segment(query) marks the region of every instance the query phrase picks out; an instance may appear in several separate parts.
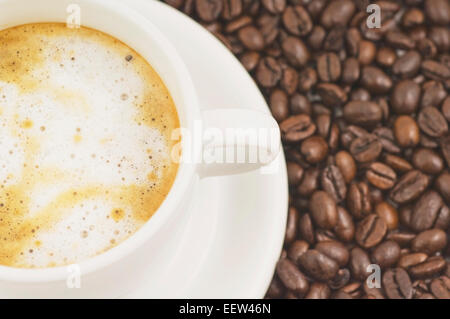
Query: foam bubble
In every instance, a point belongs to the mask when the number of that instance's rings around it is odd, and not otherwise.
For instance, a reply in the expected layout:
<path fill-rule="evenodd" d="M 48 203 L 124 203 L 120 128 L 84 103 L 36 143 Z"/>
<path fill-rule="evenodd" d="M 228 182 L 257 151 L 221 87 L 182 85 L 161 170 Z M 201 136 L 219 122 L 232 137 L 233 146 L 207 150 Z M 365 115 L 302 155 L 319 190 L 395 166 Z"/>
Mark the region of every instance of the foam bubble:
<path fill-rule="evenodd" d="M 157 74 L 145 60 L 124 44 L 107 35 L 87 28 L 69 29 L 60 24 L 33 24 L 0 31 L 0 52 L 6 52 L 6 56 L 0 56 L 0 152 L 0 264 L 18 267 L 42 267 L 62 265 L 80 261 L 117 245 L 134 233 L 149 219 L 165 198 L 175 178 L 178 165 L 170 161 L 170 148 L 177 142 L 170 139 L 170 132 L 179 126 L 176 110 L 170 95 Z"/>

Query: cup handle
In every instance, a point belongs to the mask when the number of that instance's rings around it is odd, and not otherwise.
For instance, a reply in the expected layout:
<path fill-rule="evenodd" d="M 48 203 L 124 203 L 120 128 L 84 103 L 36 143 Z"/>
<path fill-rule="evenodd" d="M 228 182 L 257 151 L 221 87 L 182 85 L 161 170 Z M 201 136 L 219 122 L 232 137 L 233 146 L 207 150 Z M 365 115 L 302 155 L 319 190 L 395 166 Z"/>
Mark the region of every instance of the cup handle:
<path fill-rule="evenodd" d="M 243 173 L 258 169 L 271 163 L 277 156 L 281 149 L 280 130 L 278 125 L 274 118 L 269 114 L 264 112 L 248 109 L 230 108 L 220 108 L 218 109 L 209 109 L 201 112 L 203 129 L 202 154 L 202 162 L 199 166 L 199 174 L 201 178 L 216 176 L 230 175 Z"/>

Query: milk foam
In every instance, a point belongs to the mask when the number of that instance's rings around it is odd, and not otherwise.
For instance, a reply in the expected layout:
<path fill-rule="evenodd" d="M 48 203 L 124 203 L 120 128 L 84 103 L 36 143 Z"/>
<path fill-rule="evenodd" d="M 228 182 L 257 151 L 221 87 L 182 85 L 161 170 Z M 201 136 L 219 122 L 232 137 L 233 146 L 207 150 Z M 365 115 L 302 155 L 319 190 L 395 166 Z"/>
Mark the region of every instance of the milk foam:
<path fill-rule="evenodd" d="M 179 126 L 175 108 L 167 90 L 155 71 L 139 55 L 124 44 L 100 32 L 84 28 L 75 31 L 58 24 L 32 24 L 0 32 L 0 49 L 8 47 L 10 57 L 16 51 L 22 54 L 15 62 L 20 65 L 13 73 L 14 65 L 10 60 L 0 65 L 0 213 L 0 236 L 4 237 L 0 250 L 0 264 L 18 267 L 43 267 L 61 265 L 77 262 L 100 253 L 120 243 L 134 233 L 148 220 L 164 199 L 175 178 L 177 165 L 170 160 L 170 150 L 174 142 L 170 140 L 170 131 Z M 8 66 L 12 72 L 1 74 Z"/>

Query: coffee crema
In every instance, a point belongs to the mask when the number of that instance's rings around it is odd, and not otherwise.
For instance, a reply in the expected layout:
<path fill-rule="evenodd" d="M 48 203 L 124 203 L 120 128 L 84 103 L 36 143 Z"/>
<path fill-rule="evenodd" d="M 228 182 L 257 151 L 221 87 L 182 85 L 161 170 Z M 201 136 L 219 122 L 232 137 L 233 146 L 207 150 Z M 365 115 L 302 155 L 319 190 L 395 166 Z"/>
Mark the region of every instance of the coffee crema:
<path fill-rule="evenodd" d="M 147 61 L 124 43 L 102 32 L 84 27 L 71 29 L 60 23 L 25 24 L 0 32 L 0 264 L 13 267 L 36 268 L 59 266 L 78 262 L 101 253 L 121 243 L 148 221 L 166 197 L 174 181 L 179 165 L 170 159 L 171 148 L 180 141 L 170 139 L 172 131 L 179 127 L 179 120 L 173 100 L 159 76 Z"/>

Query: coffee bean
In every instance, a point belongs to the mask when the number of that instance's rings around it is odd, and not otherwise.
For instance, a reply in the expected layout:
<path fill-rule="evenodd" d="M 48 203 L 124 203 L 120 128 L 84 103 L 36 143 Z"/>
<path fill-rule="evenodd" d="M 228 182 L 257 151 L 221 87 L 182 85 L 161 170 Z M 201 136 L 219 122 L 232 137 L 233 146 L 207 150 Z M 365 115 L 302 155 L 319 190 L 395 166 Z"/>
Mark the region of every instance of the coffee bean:
<path fill-rule="evenodd" d="M 197 13 L 200 18 L 204 21 L 209 22 L 213 21 L 217 19 L 221 13 L 223 8 L 223 4 L 222 0 L 195 0 L 196 10 Z"/>
<path fill-rule="evenodd" d="M 262 0 L 262 4 L 266 10 L 273 14 L 277 14 L 281 13 L 285 10 L 286 6 L 286 0 Z"/>
<path fill-rule="evenodd" d="M 311 88 L 315 86 L 318 80 L 317 72 L 314 69 L 310 68 L 306 68 L 300 72 L 299 77 L 299 90 L 302 92 L 308 92 Z"/>
<path fill-rule="evenodd" d="M 418 123 L 421 130 L 428 135 L 434 137 L 440 137 L 448 132 L 448 125 L 446 120 L 436 107 L 428 106 L 421 110 L 418 117 Z"/>
<path fill-rule="evenodd" d="M 353 299 L 351 295 L 342 291 L 338 291 L 334 293 L 333 293 L 331 297 L 333 298 L 331 299 Z"/>
<path fill-rule="evenodd" d="M 308 36 L 307 42 L 308 46 L 314 50 L 320 50 L 323 44 L 324 40 L 326 36 L 326 32 L 324 28 L 318 25 L 314 26 L 311 32 Z"/>
<path fill-rule="evenodd" d="M 265 44 L 264 41 L 263 37 L 261 33 L 258 29 L 253 26 L 247 26 L 243 28 L 242 28 L 238 31 L 238 35 L 239 39 L 241 42 L 247 49 L 252 50 L 258 51 L 263 49 Z"/>
<path fill-rule="evenodd" d="M 346 286 L 348 283 L 351 277 L 351 275 L 350 271 L 346 268 L 343 268 L 339 269 L 336 275 L 333 279 L 328 282 L 329 286 L 333 289 L 340 289 Z"/>
<path fill-rule="evenodd" d="M 443 160 L 439 154 L 432 150 L 425 148 L 418 148 L 414 153 L 412 158 L 412 162 L 415 167 L 423 172 L 427 174 L 433 174 L 431 175 L 437 174 L 441 172 L 444 166 Z"/>
<path fill-rule="evenodd" d="M 331 229 L 335 227 L 337 223 L 338 216 L 337 215 L 337 209 L 336 204 L 332 197 L 327 193 L 323 191 L 317 191 L 312 194 L 309 206 L 311 213 L 311 215 L 315 223 L 320 227 L 326 229 Z"/>
<path fill-rule="evenodd" d="M 382 201 L 375 206 L 375 213 L 381 218 L 385 221 L 388 230 L 392 230 L 397 229 L 398 225 L 398 214 L 396 208 L 391 205 L 388 202 Z"/>
<path fill-rule="evenodd" d="M 360 88 L 353 90 L 350 97 L 350 100 L 357 101 L 369 101 L 371 100 L 371 96 L 369 92 L 366 89 Z"/>
<path fill-rule="evenodd" d="M 283 91 L 279 89 L 275 89 L 271 94 L 270 99 L 270 107 L 273 117 L 279 122 L 283 121 L 284 120 L 289 116 L 288 99 L 287 94 Z"/>
<path fill-rule="evenodd" d="M 334 234 L 331 231 L 322 229 L 318 229 L 315 233 L 315 238 L 317 243 L 319 243 L 333 241 L 336 239 Z"/>
<path fill-rule="evenodd" d="M 309 292 L 305 297 L 305 299 L 328 299 L 331 293 L 331 291 L 329 287 L 325 283 L 315 282 L 311 285 Z"/>
<path fill-rule="evenodd" d="M 380 189 L 374 188 L 370 188 L 370 194 L 373 205 L 376 205 L 383 201 L 384 194 L 383 193 Z"/>
<path fill-rule="evenodd" d="M 390 154 L 385 154 L 383 158 L 383 161 L 388 165 L 398 172 L 403 173 L 408 171 L 412 169 L 412 165 L 407 161 L 401 157 Z"/>
<path fill-rule="evenodd" d="M 415 170 L 412 170 L 401 177 L 390 193 L 390 198 L 397 203 L 402 204 L 412 201 L 420 196 L 425 190 L 428 187 L 429 181 L 428 177 L 419 171 Z"/>
<path fill-rule="evenodd" d="M 402 232 L 390 232 L 386 237 L 387 240 L 392 240 L 396 242 L 402 247 L 409 246 L 410 242 L 417 236 L 413 233 L 407 232 L 400 231 Z"/>
<path fill-rule="evenodd" d="M 357 138 L 365 136 L 369 134 L 367 131 L 360 127 L 352 125 L 348 125 L 350 126 L 346 126 L 342 134 L 341 135 L 341 142 L 344 147 L 348 149 L 350 148 L 352 142 Z"/>
<path fill-rule="evenodd" d="M 240 60 L 245 69 L 250 72 L 251 71 L 255 69 L 258 64 L 260 59 L 260 55 L 256 52 L 247 52 L 241 56 Z"/>
<path fill-rule="evenodd" d="M 398 114 L 410 114 L 415 112 L 419 104 L 421 92 L 420 86 L 412 81 L 410 80 L 402 80 L 395 85 L 393 92 L 391 96 L 391 103 L 394 111 Z"/>
<path fill-rule="evenodd" d="M 339 168 L 335 165 L 328 165 L 323 171 L 321 177 L 321 183 L 322 187 L 334 200 L 337 204 L 345 199 L 347 190 L 344 178 Z"/>
<path fill-rule="evenodd" d="M 171 6 L 178 9 L 179 8 L 181 7 L 184 2 L 184 0 L 165 0 L 166 3 Z"/>
<path fill-rule="evenodd" d="M 377 124 L 381 121 L 382 117 L 382 111 L 380 107 L 376 103 L 368 101 L 351 101 L 345 105 L 344 110 L 344 117 L 346 121 L 352 124 L 364 126 L 373 126 Z"/>
<path fill-rule="evenodd" d="M 339 239 L 345 242 L 349 242 L 353 239 L 355 231 L 355 226 L 353 220 L 351 216 L 343 207 L 339 206 L 337 208 L 337 222 L 334 231 Z"/>
<path fill-rule="evenodd" d="M 394 268 L 386 271 L 384 274 L 382 279 L 384 291 L 385 291 L 389 299 L 412 299 L 413 291 L 411 281 L 408 274 L 404 269 L 400 268 Z"/>
<path fill-rule="evenodd" d="M 379 127 L 373 131 L 373 135 L 374 133 L 378 138 L 381 144 L 383 149 L 387 152 L 392 153 L 400 153 L 401 151 L 400 147 L 396 144 L 396 141 L 392 129 L 385 127 Z M 385 153 L 385 156 L 390 155 Z"/>
<path fill-rule="evenodd" d="M 240 17 L 235 19 L 231 21 L 226 24 L 225 31 L 228 33 L 233 33 L 246 26 L 250 25 L 252 22 L 252 18 L 248 16 L 242 16 Z"/>
<path fill-rule="evenodd" d="M 404 227 L 410 228 L 411 219 L 413 208 L 412 206 L 408 205 L 409 206 L 404 206 L 400 207 L 399 214 L 399 218 L 401 225 L 406 226 Z"/>
<path fill-rule="evenodd" d="M 398 262 L 398 267 L 402 268 L 407 269 L 411 267 L 422 263 L 427 260 L 428 256 L 426 254 L 422 253 L 412 253 L 405 255 L 401 256 L 399 261 Z"/>
<path fill-rule="evenodd" d="M 332 259 L 328 257 L 324 254 L 316 250 L 312 249 L 313 250 L 309 250 L 300 256 L 299 261 L 300 266 L 304 269 L 307 274 L 320 281 L 324 281 L 329 280 L 335 277 L 339 268 L 337 263 Z"/>
<path fill-rule="evenodd" d="M 303 95 L 296 93 L 290 98 L 290 110 L 292 114 L 305 114 L 309 115 L 312 113 L 311 106 L 311 105 L 308 99 Z"/>
<path fill-rule="evenodd" d="M 422 147 L 431 149 L 438 148 L 439 146 L 438 142 L 434 140 L 428 136 L 424 134 L 421 134 L 420 138 L 420 142 L 419 142 Z M 410 152 L 412 151 L 410 150 L 407 151 Z M 410 155 L 408 152 L 408 157 Z"/>
<path fill-rule="evenodd" d="M 370 194 L 369 188 L 365 182 L 360 182 L 351 184 L 348 191 L 347 200 L 347 206 L 351 214 L 357 219 L 361 219 L 371 213 L 372 209 Z"/>
<path fill-rule="evenodd" d="M 382 47 L 384 48 L 380 48 L 377 52 L 376 60 L 379 65 L 386 67 L 391 67 L 395 62 L 397 57 L 395 51 L 392 49 L 388 47 Z"/>
<path fill-rule="evenodd" d="M 304 36 L 308 34 L 312 30 L 313 24 L 311 18 L 306 10 L 302 6 L 298 5 L 296 6 L 288 6 L 284 12 L 282 18 L 283 23 L 286 29 L 292 34 L 296 36 Z"/>
<path fill-rule="evenodd" d="M 223 0 L 223 8 L 222 15 L 225 20 L 230 20 L 235 18 L 239 16 L 242 12 L 242 0 Z"/>
<path fill-rule="evenodd" d="M 440 140 L 440 148 L 443 154 L 448 166 L 450 166 L 450 135 L 448 135 L 446 136 Z"/>
<path fill-rule="evenodd" d="M 328 29 L 337 26 L 346 26 L 350 20 L 355 11 L 355 6 L 353 2 L 349 0 L 336 0 L 329 3 L 324 10 L 321 17 L 321 24 Z"/>
<path fill-rule="evenodd" d="M 332 83 L 320 83 L 317 87 L 317 92 L 318 94 L 321 98 L 323 103 L 328 106 L 332 107 L 337 106 L 339 106 L 346 102 L 348 97 L 344 90 L 339 86 L 336 85 Z"/>
<path fill-rule="evenodd" d="M 448 25 L 450 22 L 450 4 L 445 0 L 426 0 L 425 3 L 425 11 L 427 16 L 433 23 L 443 25 Z"/>
<path fill-rule="evenodd" d="M 371 262 L 367 253 L 367 252 L 362 249 L 358 247 L 356 247 L 351 250 L 350 255 L 350 259 L 349 263 L 351 271 L 353 276 L 356 280 L 365 281 L 366 279 L 370 274 L 370 272 L 367 272 L 368 267 L 371 263 Z"/>
<path fill-rule="evenodd" d="M 428 36 L 433 42 L 436 46 L 438 51 L 443 52 L 448 52 L 450 49 L 450 32 L 448 28 L 449 27 L 438 27 L 436 26 L 429 29 Z"/>
<path fill-rule="evenodd" d="M 311 218 L 309 214 L 305 214 L 300 217 L 299 225 L 299 229 L 298 230 L 301 237 L 302 238 L 310 244 L 314 244 L 315 243 L 315 239 L 314 226 L 313 226 Z"/>
<path fill-rule="evenodd" d="M 450 78 L 450 68 L 445 65 L 442 63 L 437 62 L 433 60 L 424 60 L 421 65 L 421 69 L 424 75 L 429 78 L 432 79 L 439 81 L 442 80 L 446 80 Z"/>
<path fill-rule="evenodd" d="M 358 60 L 361 65 L 367 65 L 371 64 L 374 60 L 376 56 L 376 47 L 374 43 L 369 41 L 367 41 L 363 40 L 359 42 L 358 59 Z"/>
<path fill-rule="evenodd" d="M 436 188 L 444 199 L 448 202 L 450 202 L 450 173 L 448 172 L 443 172 L 436 180 L 435 184 Z"/>
<path fill-rule="evenodd" d="M 312 194 L 318 187 L 319 183 L 320 170 L 318 168 L 314 167 L 305 171 L 304 176 L 302 181 L 297 189 L 298 193 L 302 196 L 308 196 Z"/>
<path fill-rule="evenodd" d="M 409 50 L 414 48 L 415 46 L 415 42 L 414 40 L 403 33 L 398 31 L 392 30 L 387 33 L 385 38 L 388 44 L 392 47 L 398 49 L 405 50 Z"/>
<path fill-rule="evenodd" d="M 377 94 L 383 94 L 388 92 L 391 88 L 393 84 L 391 78 L 387 75 L 380 69 L 376 67 L 371 66 L 367 66 L 362 69 L 361 78 L 361 82 L 364 87 L 372 93 Z"/>
<path fill-rule="evenodd" d="M 423 55 L 424 58 L 432 58 L 436 56 L 437 52 L 437 48 L 433 41 L 427 38 L 420 40 L 417 45 L 418 47 L 419 52 Z"/>
<path fill-rule="evenodd" d="M 312 164 L 316 164 L 324 160 L 328 153 L 328 145 L 326 141 L 322 137 L 318 136 L 313 136 L 304 140 L 301 145 L 301 150 L 300 148 L 302 154 L 308 162 Z"/>
<path fill-rule="evenodd" d="M 312 104 L 312 112 L 315 116 L 326 115 L 330 115 L 330 117 L 332 113 L 331 113 L 330 109 L 323 104 L 318 102 L 316 102 Z"/>
<path fill-rule="evenodd" d="M 422 89 L 423 87 L 423 92 L 421 100 L 421 106 L 424 107 L 432 106 L 436 105 L 440 105 L 442 101 L 446 98 L 447 94 L 446 90 L 445 89 L 442 84 L 442 83 L 433 80 L 427 82 L 423 84 Z"/>
<path fill-rule="evenodd" d="M 295 115 L 290 117 L 285 120 L 280 124 L 280 128 L 283 140 L 290 142 L 298 142 L 307 138 L 314 134 L 316 127 L 309 116 L 305 114 L 301 114 L 299 115 Z"/>
<path fill-rule="evenodd" d="M 437 229 L 433 229 L 424 231 L 417 235 L 417 237 L 412 241 L 411 246 L 412 250 L 416 252 L 423 252 L 429 255 L 431 255 L 442 250 L 446 246 L 447 242 L 446 234 L 443 230 Z"/>
<path fill-rule="evenodd" d="M 351 29 L 348 29 L 345 36 L 346 45 L 348 48 L 347 50 L 350 56 L 355 56 L 358 54 L 359 49 L 359 45 L 362 39 L 361 33 L 360 33 L 358 29 L 354 28 L 349 28 Z"/>
<path fill-rule="evenodd" d="M 435 278 L 431 283 L 430 288 L 434 296 L 439 299 L 450 299 L 450 278 L 446 276 L 442 276 L 438 278 Z"/>
<path fill-rule="evenodd" d="M 288 258 L 296 264 L 299 264 L 299 260 L 300 256 L 304 254 L 309 248 L 309 243 L 303 240 L 297 240 L 293 242 L 292 242 L 287 253 L 288 254 Z"/>
<path fill-rule="evenodd" d="M 397 177 L 395 172 L 388 166 L 382 163 L 378 162 L 373 162 L 369 167 L 366 173 L 366 177 L 369 182 L 374 186 L 382 190 L 386 190 L 392 188 L 395 184 Z"/>
<path fill-rule="evenodd" d="M 350 57 L 344 61 L 343 69 L 342 74 L 342 81 L 346 84 L 352 84 L 359 80 L 360 74 L 360 69 L 358 60 L 355 58 Z"/>
<path fill-rule="evenodd" d="M 411 116 L 403 115 L 396 118 L 394 125 L 394 133 L 397 141 L 400 146 L 405 147 L 411 147 L 416 145 L 419 143 L 420 133 L 419 128 L 415 120 Z"/>
<path fill-rule="evenodd" d="M 423 24 L 425 20 L 425 17 L 424 12 L 416 8 L 412 8 L 405 12 L 405 13 L 402 18 L 402 23 L 405 28 L 409 28 L 415 26 Z"/>
<path fill-rule="evenodd" d="M 298 85 L 298 80 L 299 76 L 297 72 L 294 68 L 288 67 L 285 68 L 287 69 L 284 69 L 282 77 L 280 83 L 281 88 L 285 90 L 288 95 L 292 95 L 296 92 Z"/>
<path fill-rule="evenodd" d="M 317 116 L 315 121 L 317 126 L 317 131 L 319 135 L 326 139 L 328 136 L 330 131 L 330 127 L 332 123 L 332 120 L 330 114 L 321 114 Z"/>
<path fill-rule="evenodd" d="M 446 261 L 440 256 L 434 256 L 436 257 L 431 257 L 429 258 L 425 261 L 409 268 L 408 272 L 410 273 L 412 277 L 419 278 L 425 278 L 436 275 L 437 274 L 443 271 L 447 265 L 446 266 Z"/>
<path fill-rule="evenodd" d="M 324 9 L 327 4 L 327 1 L 323 0 L 319 0 L 309 1 L 302 0 L 298 1 L 294 0 L 295 1 L 291 1 L 291 3 L 305 5 L 312 18 L 317 19 Z"/>
<path fill-rule="evenodd" d="M 277 38 L 280 32 L 279 27 L 278 29 L 279 21 L 280 20 L 278 16 L 274 16 L 270 14 L 263 14 L 257 19 L 256 23 L 264 39 L 265 45 L 267 46 L 273 44 Z"/>
<path fill-rule="evenodd" d="M 280 259 L 277 265 L 277 274 L 284 286 L 297 294 L 301 296 L 307 293 L 308 289 L 309 289 L 309 285 L 308 281 L 304 275 L 292 262 L 287 259 Z"/>
<path fill-rule="evenodd" d="M 363 162 L 364 163 L 373 161 L 377 159 L 380 154 L 382 150 L 382 146 L 377 136 L 373 134 L 367 134 L 357 138 L 351 143 L 350 148 L 350 152 L 355 159 L 359 162 Z"/>
<path fill-rule="evenodd" d="M 449 123 L 450 121 L 450 96 L 446 98 L 442 105 L 442 113 Z"/>
<path fill-rule="evenodd" d="M 324 41 L 323 45 L 323 49 L 327 51 L 339 52 L 344 48 L 345 38 L 345 33 L 346 29 L 347 28 L 338 26 L 338 27 L 331 29 L 328 33 Z"/>
<path fill-rule="evenodd" d="M 294 162 L 287 162 L 288 179 L 290 187 L 291 186 L 297 186 L 301 181 L 303 176 L 304 170 L 300 165 Z"/>
<path fill-rule="evenodd" d="M 349 252 L 346 247 L 342 244 L 336 241 L 324 241 L 326 242 L 321 242 L 316 245 L 315 249 L 332 259 L 338 263 L 339 267 L 343 267 L 348 264 L 349 256 Z"/>
<path fill-rule="evenodd" d="M 356 164 L 352 156 L 346 151 L 341 151 L 336 154 L 335 159 L 336 165 L 341 173 L 346 183 L 350 183 L 355 177 L 357 168 L 356 169 Z"/>
<path fill-rule="evenodd" d="M 392 67 L 392 72 L 397 75 L 403 78 L 411 78 L 417 74 L 421 66 L 422 58 L 420 54 L 416 51 L 412 50 L 400 57 L 396 60 Z"/>
<path fill-rule="evenodd" d="M 355 235 L 355 240 L 361 247 L 366 248 L 370 248 L 375 246 L 382 241 L 385 235 L 387 230 L 387 226 L 384 220 L 375 214 L 371 214 L 366 217 L 357 225 Z"/>
<path fill-rule="evenodd" d="M 271 282 L 267 292 L 266 295 L 267 298 L 277 299 L 282 298 L 282 297 L 285 292 L 285 288 L 279 279 L 275 276 L 274 276 Z"/>
<path fill-rule="evenodd" d="M 285 56 L 288 60 L 293 66 L 301 66 L 305 65 L 308 61 L 310 57 L 309 51 L 305 45 L 301 40 L 296 37 L 288 36 L 283 40 L 282 45 L 282 49 Z"/>
<path fill-rule="evenodd" d="M 285 243 L 288 244 L 294 241 L 296 237 L 297 233 L 297 227 L 299 219 L 299 214 L 297 210 L 293 207 L 289 207 L 287 222 L 285 237 Z"/>
<path fill-rule="evenodd" d="M 320 79 L 325 82 L 334 82 L 338 80 L 341 74 L 341 66 L 340 61 L 337 55 L 332 52 L 328 52 L 330 53 L 325 53 L 320 56 L 317 60 L 317 68 Z"/>
<path fill-rule="evenodd" d="M 388 240 L 378 245 L 373 251 L 371 257 L 372 263 L 379 265 L 383 269 L 393 266 L 396 264 L 400 257 L 400 246 L 394 241 L 390 241 Z"/>
<path fill-rule="evenodd" d="M 267 57 L 259 61 L 256 71 L 256 78 L 259 84 L 264 87 L 273 87 L 280 81 L 282 74 L 282 70 L 280 66 L 276 60 L 270 57 Z"/>

